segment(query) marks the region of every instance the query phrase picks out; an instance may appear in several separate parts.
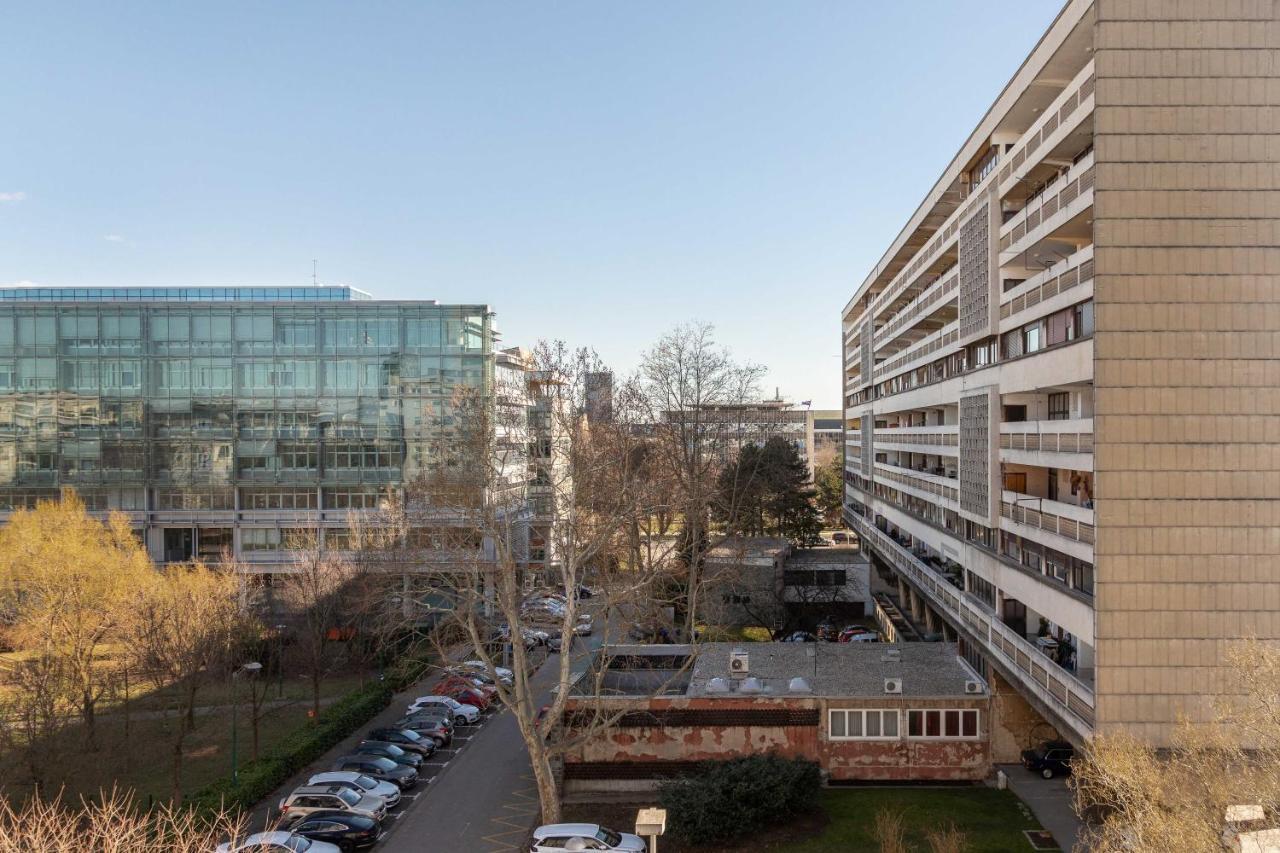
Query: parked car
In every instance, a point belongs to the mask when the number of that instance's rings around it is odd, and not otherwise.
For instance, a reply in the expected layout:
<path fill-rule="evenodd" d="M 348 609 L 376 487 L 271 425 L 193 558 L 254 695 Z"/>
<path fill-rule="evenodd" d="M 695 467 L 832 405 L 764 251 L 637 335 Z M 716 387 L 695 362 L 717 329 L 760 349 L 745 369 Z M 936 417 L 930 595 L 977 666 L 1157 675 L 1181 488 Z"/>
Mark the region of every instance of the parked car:
<path fill-rule="evenodd" d="M 879 642 L 879 636 L 876 632 L 861 626 L 849 626 L 842 630 L 839 636 L 839 642 L 843 643 L 856 642 Z"/>
<path fill-rule="evenodd" d="M 377 780 L 390 782 L 397 785 L 402 790 L 408 790 L 416 785 L 419 777 L 416 769 L 402 766 L 384 757 L 367 754 L 354 754 L 339 757 L 330 768 L 334 771 L 352 771 L 369 776 Z"/>
<path fill-rule="evenodd" d="M 382 822 L 386 814 L 386 801 L 379 797 L 366 793 L 361 794 L 342 784 L 303 785 L 282 799 L 279 805 L 282 815 L 292 818 L 304 816 L 318 810 L 334 810 L 350 812 Z"/>
<path fill-rule="evenodd" d="M 485 671 L 473 669 L 465 666 L 457 665 L 444 670 L 449 675 L 466 678 L 485 686 L 492 687 L 496 690 L 496 685 L 500 682 L 508 687 L 514 682 L 512 677 L 499 675 L 496 679 Z"/>
<path fill-rule="evenodd" d="M 595 591 L 584 584 L 579 584 L 574 592 L 577 599 L 590 599 L 595 595 Z"/>
<path fill-rule="evenodd" d="M 1046 741 L 1041 746 L 1023 751 L 1021 755 L 1023 766 L 1029 770 L 1038 773 L 1045 779 L 1050 779 L 1057 775 L 1067 776 L 1072 773 L 1071 763 L 1074 757 L 1074 747 L 1067 741 Z"/>
<path fill-rule="evenodd" d="M 414 717 L 402 718 L 394 723 L 394 728 L 398 730 L 407 730 L 431 739 L 436 745 L 437 749 L 447 748 L 452 743 L 452 716 L 447 720 L 437 717 L 412 716 Z"/>
<path fill-rule="evenodd" d="M 497 694 L 498 690 L 493 684 L 487 683 L 477 674 L 469 673 L 465 674 L 449 674 L 438 683 L 442 685 L 456 686 L 477 691 L 490 702 Z"/>
<path fill-rule="evenodd" d="M 364 740 L 355 747 L 355 754 L 367 754 L 379 756 L 389 759 L 400 765 L 410 767 L 416 770 L 420 767 L 424 759 L 422 755 L 409 752 L 392 743 Z"/>
<path fill-rule="evenodd" d="M 829 620 L 825 620 L 816 626 L 816 636 L 819 641 L 830 642 L 837 642 L 840 632 L 835 623 Z"/>
<path fill-rule="evenodd" d="M 795 631 L 783 638 L 780 642 L 817 642 L 817 637 L 813 634 L 806 631 Z"/>
<path fill-rule="evenodd" d="M 295 834 L 315 842 L 323 842 L 344 853 L 371 847 L 377 842 L 382 833 L 377 821 L 353 813 L 331 810 L 315 811 L 306 816 L 290 820 L 282 817 L 280 828 L 289 830 Z"/>
<path fill-rule="evenodd" d="M 462 662 L 461 666 L 477 671 L 483 672 L 487 672 L 487 667 L 482 661 L 476 660 L 470 660 Z M 514 679 L 514 673 L 511 669 L 495 666 L 494 669 L 495 674 L 501 678 Z"/>
<path fill-rule="evenodd" d="M 463 704 L 471 705 L 482 711 L 486 710 L 491 703 L 491 698 L 476 686 L 452 681 L 446 681 L 438 684 L 432 688 L 432 694 L 449 697 Z"/>
<path fill-rule="evenodd" d="M 593 625 L 589 620 L 584 622 L 580 622 L 574 627 L 573 632 L 575 636 L 590 636 L 593 631 Z"/>
<path fill-rule="evenodd" d="M 479 722 L 480 710 L 478 706 L 462 703 L 451 697 L 439 695 L 419 696 L 408 708 L 408 714 L 411 715 L 422 707 L 428 705 L 443 705 L 454 713 L 455 724 L 474 723 Z"/>
<path fill-rule="evenodd" d="M 428 722 L 439 722 L 448 733 L 452 734 L 455 724 L 455 716 L 453 710 L 442 704 L 421 704 L 415 710 L 409 711 L 397 723 L 395 727 L 400 728 L 412 728 L 398 723 L 410 719 Z"/>
<path fill-rule="evenodd" d="M 848 533 L 843 532 L 834 532 L 831 538 L 834 543 L 845 543 L 849 541 Z"/>
<path fill-rule="evenodd" d="M 387 727 L 374 729 L 369 732 L 369 738 L 373 740 L 392 743 L 408 751 L 420 751 L 423 755 L 428 757 L 434 753 L 437 747 L 435 739 L 428 735 L 420 733 L 412 729 Z"/>
<path fill-rule="evenodd" d="M 335 784 L 344 785 L 372 795 L 382 797 L 386 802 L 388 808 L 394 808 L 400 801 L 400 790 L 398 786 L 390 782 L 377 780 L 370 776 L 352 771 L 329 771 L 315 774 L 309 778 L 307 785 Z"/>
<path fill-rule="evenodd" d="M 371 731 L 364 739 L 370 742 L 387 743 L 392 744 L 411 755 L 415 754 L 421 756 L 424 760 L 434 754 L 436 747 L 432 739 L 399 729 L 384 728 L 379 730 L 388 736 L 380 736 Z"/>
<path fill-rule="evenodd" d="M 252 834 L 239 841 L 221 843 L 215 849 L 216 853 L 341 853 L 340 848 L 327 842 L 315 841 L 292 832 L 279 830 Z"/>
<path fill-rule="evenodd" d="M 647 842 L 636 835 L 617 832 L 597 824 L 575 823 L 542 825 L 534 830 L 529 853 L 550 853 L 563 850 L 594 851 L 607 851 L 611 853 L 644 853 L 647 849 Z"/>

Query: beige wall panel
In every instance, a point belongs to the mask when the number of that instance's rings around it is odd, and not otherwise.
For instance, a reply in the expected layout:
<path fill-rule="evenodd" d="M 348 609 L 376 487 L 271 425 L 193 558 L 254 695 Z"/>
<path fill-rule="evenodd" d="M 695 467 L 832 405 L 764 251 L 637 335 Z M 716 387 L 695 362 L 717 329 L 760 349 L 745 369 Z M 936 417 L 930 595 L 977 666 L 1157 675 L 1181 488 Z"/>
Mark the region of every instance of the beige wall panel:
<path fill-rule="evenodd" d="M 1095 463 L 1097 471 L 1097 718 L 1100 731 L 1126 728 L 1165 744 L 1180 713 L 1202 720 L 1211 712 L 1209 697 L 1235 689 L 1220 661 L 1229 644 L 1251 634 L 1280 640 L 1280 278 L 1280 9 L 1273 0 L 1099 0 L 1096 33 L 1096 204 Z"/>

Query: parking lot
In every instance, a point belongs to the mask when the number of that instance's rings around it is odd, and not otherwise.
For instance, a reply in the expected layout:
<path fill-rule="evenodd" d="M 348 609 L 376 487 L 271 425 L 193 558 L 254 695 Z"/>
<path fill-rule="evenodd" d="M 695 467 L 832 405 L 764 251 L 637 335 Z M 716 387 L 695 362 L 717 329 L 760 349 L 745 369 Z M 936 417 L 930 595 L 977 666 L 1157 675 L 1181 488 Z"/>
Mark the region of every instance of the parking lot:
<path fill-rule="evenodd" d="M 383 820 L 383 835 L 373 850 L 389 853 L 419 853 L 426 850 L 465 850 L 469 853 L 503 853 L 522 848 L 540 810 L 526 750 L 514 716 L 495 703 L 473 725 L 456 725 L 451 745 L 436 751 L 419 769 L 419 785 L 401 794 L 401 801 Z M 370 729 L 389 726 L 402 716 L 415 697 L 429 693 L 439 678 L 433 676 L 394 698 L 390 707 L 262 802 L 250 820 L 255 831 L 273 823 L 278 814 L 278 801 L 316 773 L 328 770 L 335 757 L 349 753 Z M 533 676 L 541 704 L 550 700 L 550 689 L 555 684 L 559 657 L 551 654 Z M 574 645 L 574 656 L 585 655 L 601 643 L 604 631 L 597 631 L 594 637 L 580 638 Z"/>

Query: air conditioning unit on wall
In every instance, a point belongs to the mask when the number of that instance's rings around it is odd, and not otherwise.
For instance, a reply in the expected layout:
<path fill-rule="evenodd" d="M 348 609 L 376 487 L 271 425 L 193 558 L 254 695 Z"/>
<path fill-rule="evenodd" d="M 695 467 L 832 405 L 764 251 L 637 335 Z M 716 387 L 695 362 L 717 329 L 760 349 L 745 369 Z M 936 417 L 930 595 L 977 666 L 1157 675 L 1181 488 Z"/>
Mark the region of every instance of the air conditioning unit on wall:
<path fill-rule="evenodd" d="M 901 678 L 886 678 L 884 681 L 884 692 L 887 694 L 901 694 L 903 685 Z"/>
<path fill-rule="evenodd" d="M 746 676 L 749 670 L 749 657 L 747 652 L 739 649 L 734 649 L 730 654 L 729 668 L 731 674 L 735 677 L 742 677 Z"/>
<path fill-rule="evenodd" d="M 981 681 L 973 680 L 967 680 L 965 683 L 965 694 L 979 694 L 984 692 L 984 686 Z"/>

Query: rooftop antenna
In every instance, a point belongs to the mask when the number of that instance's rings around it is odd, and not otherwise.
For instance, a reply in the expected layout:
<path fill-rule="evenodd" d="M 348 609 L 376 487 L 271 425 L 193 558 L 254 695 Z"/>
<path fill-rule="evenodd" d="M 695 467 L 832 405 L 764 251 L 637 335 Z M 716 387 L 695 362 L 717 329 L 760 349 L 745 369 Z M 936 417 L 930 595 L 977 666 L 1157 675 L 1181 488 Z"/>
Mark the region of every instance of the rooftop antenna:
<path fill-rule="evenodd" d="M 313 259 L 313 286 L 318 286 L 318 278 L 317 274 L 318 266 L 318 261 L 315 259 Z"/>

